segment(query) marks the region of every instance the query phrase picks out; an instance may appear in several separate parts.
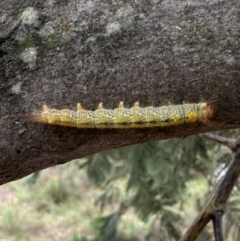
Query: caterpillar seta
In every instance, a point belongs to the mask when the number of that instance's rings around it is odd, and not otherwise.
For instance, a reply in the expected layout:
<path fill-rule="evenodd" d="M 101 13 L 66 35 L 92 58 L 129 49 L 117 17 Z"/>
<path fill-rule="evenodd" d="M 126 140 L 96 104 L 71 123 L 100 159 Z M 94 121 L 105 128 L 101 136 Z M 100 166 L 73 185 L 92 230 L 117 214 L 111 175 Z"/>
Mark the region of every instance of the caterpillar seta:
<path fill-rule="evenodd" d="M 155 127 L 172 126 L 186 123 L 207 122 L 212 115 L 213 109 L 212 102 L 206 103 L 200 103 L 176 105 L 172 105 L 157 107 L 149 106 L 151 107 L 140 107 L 139 102 L 135 102 L 132 108 L 125 108 L 123 102 L 121 101 L 117 109 L 104 109 L 102 103 L 100 103 L 95 111 L 87 110 L 83 109 L 80 103 L 77 104 L 77 111 L 66 109 L 59 110 L 48 108 L 45 104 L 40 115 L 29 115 L 21 117 L 24 119 L 55 125 L 68 126 L 80 128 L 142 128 Z"/>

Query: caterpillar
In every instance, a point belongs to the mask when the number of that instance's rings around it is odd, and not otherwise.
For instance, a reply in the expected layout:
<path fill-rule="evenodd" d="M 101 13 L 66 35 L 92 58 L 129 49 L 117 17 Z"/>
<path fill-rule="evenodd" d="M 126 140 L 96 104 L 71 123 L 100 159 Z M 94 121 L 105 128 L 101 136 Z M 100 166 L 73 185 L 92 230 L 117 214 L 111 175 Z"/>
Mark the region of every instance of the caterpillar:
<path fill-rule="evenodd" d="M 55 125 L 70 126 L 80 128 L 139 128 L 158 127 L 178 125 L 186 123 L 203 122 L 207 122 L 209 117 L 211 117 L 213 111 L 212 102 L 206 103 L 185 104 L 179 105 L 173 105 L 157 107 L 150 106 L 148 107 L 140 107 L 139 102 L 135 102 L 132 108 L 125 108 L 123 102 L 121 101 L 117 109 L 105 109 L 102 103 L 99 103 L 98 108 L 94 111 L 83 109 L 80 103 L 77 104 L 77 111 L 66 109 L 59 110 L 48 108 L 45 104 L 40 115 L 31 115 L 23 116 L 24 119 Z"/>

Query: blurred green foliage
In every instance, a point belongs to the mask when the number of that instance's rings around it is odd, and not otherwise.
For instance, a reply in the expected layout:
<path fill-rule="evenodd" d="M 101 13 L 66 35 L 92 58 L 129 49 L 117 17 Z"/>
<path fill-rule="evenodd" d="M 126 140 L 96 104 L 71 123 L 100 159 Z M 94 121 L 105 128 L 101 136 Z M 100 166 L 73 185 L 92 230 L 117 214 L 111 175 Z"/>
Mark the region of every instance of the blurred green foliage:
<path fill-rule="evenodd" d="M 22 240 L 33 239 L 22 230 L 45 230 L 50 227 L 61 231 L 55 237 L 47 236 L 54 240 L 91 241 L 174 241 L 180 238 L 216 187 L 219 181 L 224 174 L 232 158 L 230 151 L 225 147 L 213 142 L 207 141 L 197 136 L 191 136 L 184 139 L 175 139 L 145 143 L 141 145 L 136 145 L 96 154 L 80 160 L 76 160 L 70 163 L 44 171 L 33 174 L 22 181 L 11 185 L 17 197 L 16 212 L 12 207 L 6 206 L 0 217 L 0 228 L 7 236 L 11 232 L 15 233 L 15 240 Z M 240 184 L 235 187 L 228 204 L 228 208 L 224 217 L 225 235 L 228 241 L 240 240 L 240 207 L 239 202 Z M 210 224 L 197 240 L 203 241 L 212 239 L 212 228 Z M 239 130 L 219 131 L 220 135 L 232 138 L 238 138 Z M 19 210 L 24 206 L 28 206 L 32 216 L 28 217 Z M 29 224 L 30 217 L 35 218 L 30 229 Z M 40 224 L 40 216 L 45 218 Z M 44 238 L 34 240 L 46 240 L 45 235 Z"/>
<path fill-rule="evenodd" d="M 112 214 L 103 218 L 99 234 L 100 240 L 110 240 L 108 237 L 117 238 L 117 225 L 122 215 L 132 208 L 133 208 L 140 218 L 145 221 L 152 219 L 151 228 L 145 238 L 150 241 L 158 240 L 178 240 L 181 236 L 186 226 L 190 224 L 186 219 L 187 215 L 195 217 L 186 211 L 191 206 L 195 213 L 200 210 L 206 200 L 213 191 L 232 159 L 230 151 L 225 147 L 209 141 L 204 140 L 197 136 L 192 136 L 182 140 L 176 139 L 147 143 L 96 154 L 88 158 L 87 162 L 84 166 L 87 171 L 89 177 L 96 186 L 102 188 L 103 192 L 97 202 L 103 209 L 113 204 L 118 204 L 119 208 Z M 226 237 L 238 237 L 233 240 L 240 240 L 240 229 L 238 224 L 240 217 L 239 208 L 235 202 L 234 213 L 227 212 L 225 222 L 228 229 L 226 232 Z M 239 136 L 239 130 L 221 131 L 221 135 L 232 138 Z M 205 230 L 198 240 L 205 240 L 211 238 L 211 228 Z M 195 189 L 192 194 L 189 189 L 192 183 Z M 201 189 L 197 192 L 198 188 L 204 183 L 205 190 Z M 118 187 L 117 183 L 121 180 L 123 185 Z M 236 225 L 228 221 L 234 219 Z M 234 203 L 230 200 L 230 208 Z M 237 186 L 235 192 L 239 194 Z M 230 199 L 233 200 L 234 196 Z"/>

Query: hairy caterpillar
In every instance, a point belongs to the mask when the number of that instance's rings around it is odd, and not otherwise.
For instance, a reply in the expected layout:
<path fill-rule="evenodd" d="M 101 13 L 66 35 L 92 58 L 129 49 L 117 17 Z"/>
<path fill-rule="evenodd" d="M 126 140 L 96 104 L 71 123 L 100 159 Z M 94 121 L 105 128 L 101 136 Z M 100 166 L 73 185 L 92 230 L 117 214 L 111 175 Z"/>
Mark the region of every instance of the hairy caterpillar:
<path fill-rule="evenodd" d="M 185 123 L 202 122 L 207 122 L 208 118 L 211 117 L 213 109 L 211 103 L 184 104 L 180 105 L 173 105 L 157 107 L 146 107 L 144 108 L 139 106 L 139 102 L 136 102 L 132 108 L 125 108 L 123 102 L 120 102 L 118 108 L 114 109 L 104 109 L 102 103 L 100 103 L 97 110 L 93 111 L 83 109 L 80 103 L 77 104 L 77 111 L 66 109 L 59 110 L 55 109 L 51 109 L 44 105 L 41 114 L 37 115 L 33 115 L 23 116 L 24 119 L 55 125 L 70 126 L 80 128 L 141 128 L 154 127 L 171 126 Z"/>

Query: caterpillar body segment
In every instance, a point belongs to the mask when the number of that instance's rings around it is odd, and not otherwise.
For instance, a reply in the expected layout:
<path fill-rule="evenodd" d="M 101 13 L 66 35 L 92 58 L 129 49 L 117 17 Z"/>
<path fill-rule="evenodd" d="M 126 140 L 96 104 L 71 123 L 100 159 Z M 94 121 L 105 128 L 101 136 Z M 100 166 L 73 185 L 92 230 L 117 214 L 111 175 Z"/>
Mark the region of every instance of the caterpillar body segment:
<path fill-rule="evenodd" d="M 48 108 L 45 104 L 40 115 L 31 115 L 25 116 L 22 118 L 34 121 L 55 125 L 70 126 L 80 128 L 139 128 L 171 126 L 187 123 L 202 122 L 207 122 L 212 115 L 212 103 L 205 103 L 187 104 L 156 107 L 151 106 L 147 107 L 140 107 L 139 102 L 136 102 L 132 108 L 125 108 L 123 102 L 120 102 L 118 108 L 114 109 L 105 109 L 102 103 L 99 104 L 98 108 L 94 111 L 84 109 L 79 102 L 77 105 L 77 111 L 66 109 L 59 110 Z"/>

